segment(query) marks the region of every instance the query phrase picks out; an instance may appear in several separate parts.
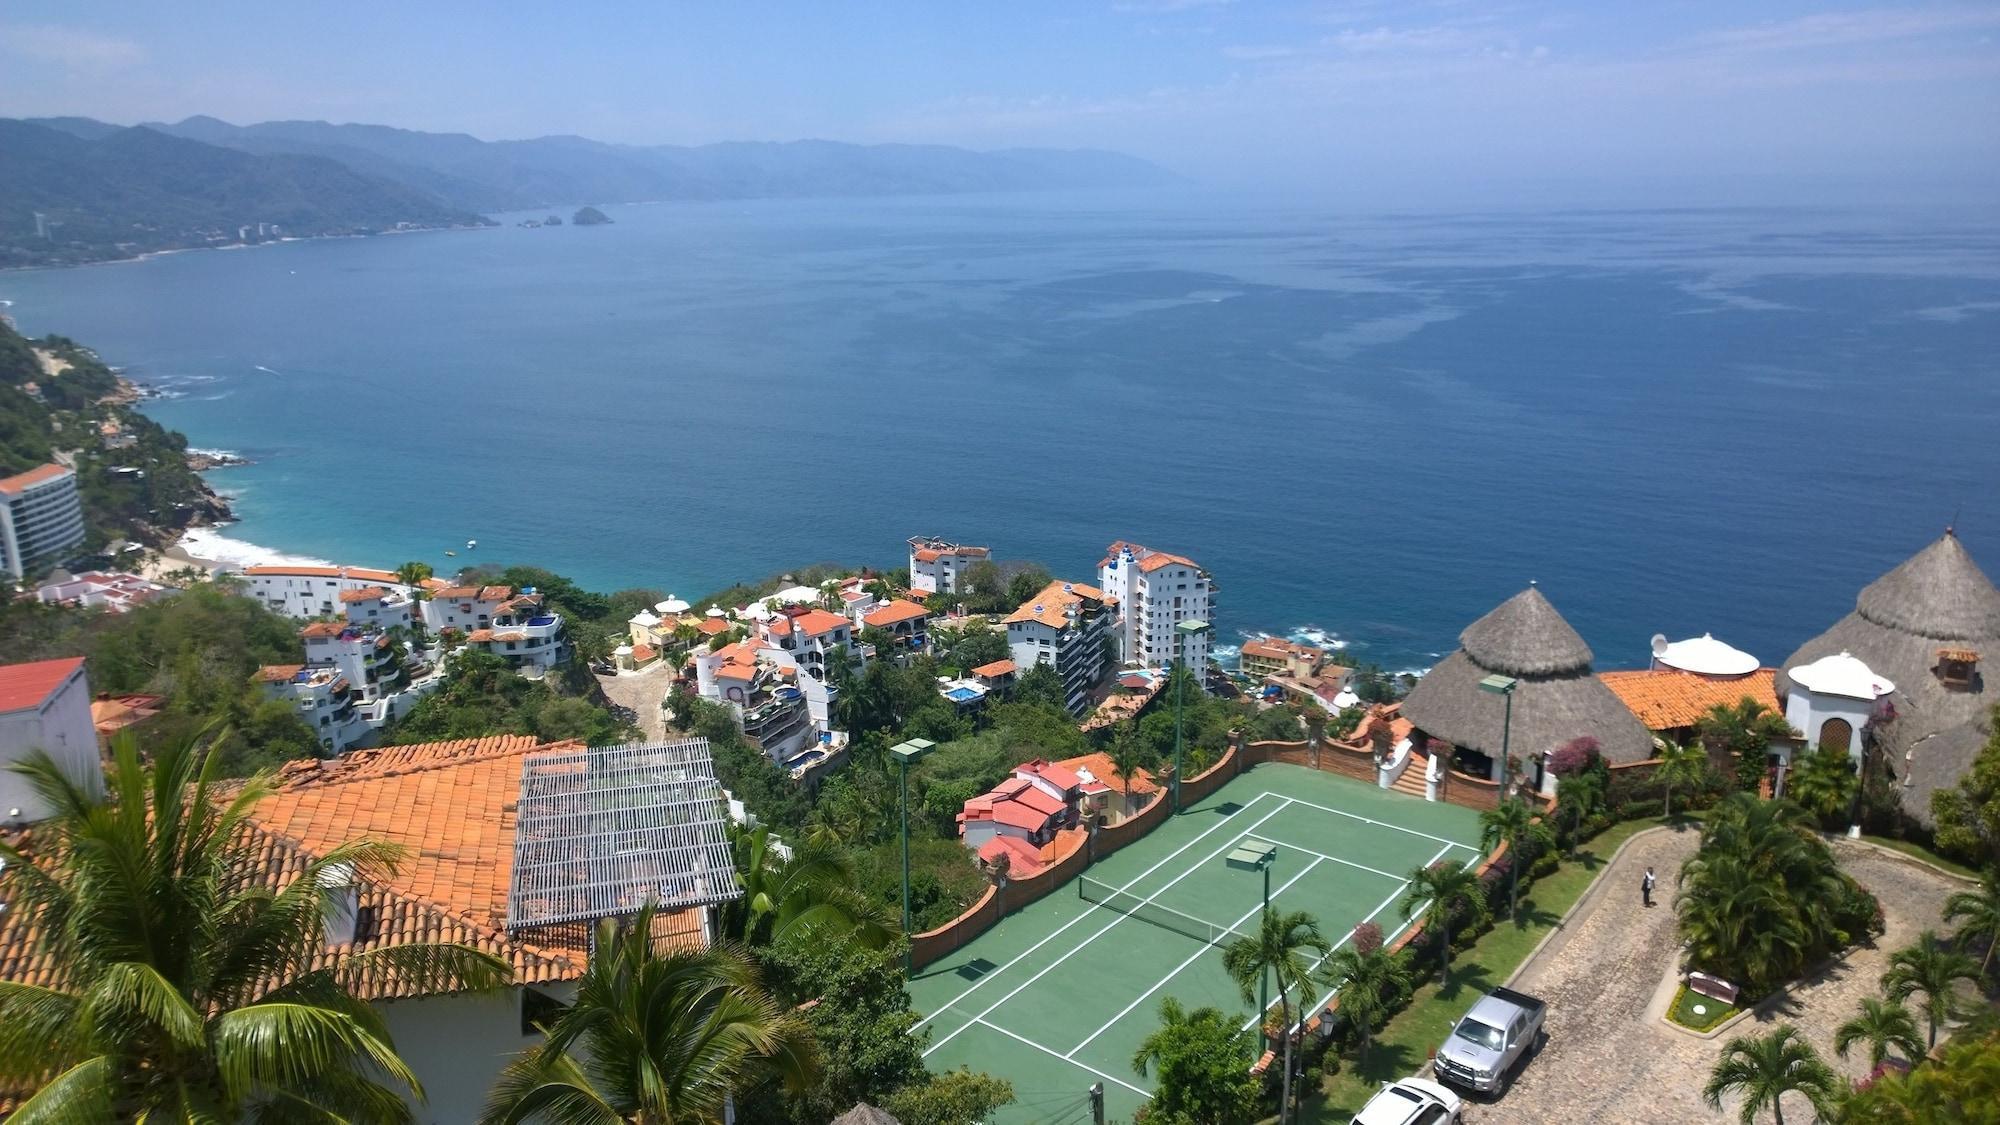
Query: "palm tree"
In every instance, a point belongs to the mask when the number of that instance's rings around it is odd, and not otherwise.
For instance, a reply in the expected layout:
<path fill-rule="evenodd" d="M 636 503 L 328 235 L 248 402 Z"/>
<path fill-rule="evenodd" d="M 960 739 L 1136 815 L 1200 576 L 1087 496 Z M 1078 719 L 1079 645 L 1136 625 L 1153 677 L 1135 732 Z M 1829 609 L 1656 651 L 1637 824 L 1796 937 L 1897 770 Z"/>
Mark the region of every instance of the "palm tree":
<path fill-rule="evenodd" d="M 1157 1112 L 1171 1120 L 1211 1122 L 1221 1125 L 1241 1125 L 1256 1116 L 1255 1105 L 1261 1093 L 1261 1083 L 1249 1082 L 1240 1061 L 1243 1055 L 1252 1051 L 1252 1040 L 1236 1019 L 1211 1006 L 1190 1011 L 1170 995 L 1160 1003 L 1160 1026 L 1142 1041 L 1132 1059 L 1132 1067 L 1142 1078 L 1156 1070 L 1162 1079 L 1149 1112 Z M 1206 1080 L 1182 1080 L 1187 1069 L 1196 1069 Z M 1211 1065 L 1214 1059 L 1232 1060 L 1223 1066 Z"/>
<path fill-rule="evenodd" d="M 1553 847 L 1553 833 L 1544 825 L 1525 801 L 1516 796 L 1501 801 L 1495 808 L 1481 813 L 1482 848 L 1490 851 L 1497 843 L 1504 841 L 1508 846 L 1510 920 L 1518 922 L 1518 892 L 1519 872 L 1524 863 L 1524 844 L 1532 843 L 1542 848 Z"/>
<path fill-rule="evenodd" d="M 771 847 L 768 827 L 761 826 L 736 834 L 736 848 L 744 895 L 722 909 L 721 932 L 730 940 L 746 945 L 772 945 L 795 932 L 818 936 L 847 935 L 871 950 L 886 946 L 893 931 L 880 906 L 855 889 L 853 873 L 839 854 L 810 842 L 787 860 L 779 858 Z"/>
<path fill-rule="evenodd" d="M 1958 892 L 1948 899 L 1942 917 L 1949 922 L 1964 920 L 1955 931 L 1954 941 L 1961 944 L 1970 939 L 1983 940 L 1985 949 L 1980 966 L 1980 974 L 1983 979 L 1991 968 L 1995 945 L 2000 945 L 2000 873 L 1989 868 L 1977 891 Z"/>
<path fill-rule="evenodd" d="M 1661 747 L 1654 777 L 1664 785 L 1665 797 L 1663 811 L 1666 819 L 1672 821 L 1672 794 L 1678 785 L 1691 785 L 1700 781 L 1708 767 L 1708 755 L 1705 748 L 1695 745 L 1670 743 Z"/>
<path fill-rule="evenodd" d="M 1574 852 L 1582 821 L 1601 804 L 1604 795 L 1605 783 L 1602 774 L 1594 770 L 1584 770 L 1559 779 L 1556 792 L 1558 808 L 1568 811 L 1570 823 L 1570 849 Z"/>
<path fill-rule="evenodd" d="M 1844 1059 L 1853 1043 L 1864 1042 L 1868 1044 L 1871 1070 L 1881 1067 L 1890 1047 L 1895 1047 L 1905 1060 L 1915 1060 L 1923 1054 L 1924 1050 L 1914 1018 L 1907 1008 L 1900 1003 L 1869 997 L 1862 1000 L 1860 1014 L 1838 1027 L 1834 1040 L 1837 1053 Z"/>
<path fill-rule="evenodd" d="M 1882 986 L 1891 999 L 1900 1002 L 1920 992 L 1925 997 L 1922 1009 L 1928 1024 L 1928 1047 L 1935 1047 L 1939 1029 L 1957 1010 L 1954 988 L 1958 981 L 1977 981 L 1979 974 L 1978 966 L 1967 955 L 1941 945 L 1934 930 L 1925 930 L 1918 937 L 1916 943 L 1892 954 L 1889 968 L 1882 976 Z"/>
<path fill-rule="evenodd" d="M 1404 919 L 1419 915 L 1425 932 L 1439 934 L 1441 959 L 1440 984 L 1448 983 L 1452 920 L 1457 907 L 1462 903 L 1476 913 L 1484 904 L 1484 896 L 1477 874 L 1460 860 L 1448 860 L 1415 869 L 1406 876 L 1407 884 L 1400 908 Z"/>
<path fill-rule="evenodd" d="M 393 872 L 400 850 L 374 841 L 345 844 L 310 859 L 281 889 L 258 878 L 267 841 L 252 825 L 251 810 L 272 788 L 263 774 L 225 790 L 214 745 L 186 739 L 155 747 L 151 768 L 142 763 L 136 739 L 125 733 L 114 740 L 104 795 L 84 787 L 40 751 L 12 767 L 54 811 L 35 831 L 33 854 L 0 844 L 16 931 L 34 935 L 38 954 L 55 968 L 51 985 L 0 981 L 0 1088 L 36 1091 L 14 1112 L 14 1122 L 265 1119 L 316 1106 L 326 1118 L 410 1121 L 400 1089 L 422 1098 L 418 1079 L 400 1059 L 381 1016 L 360 994 L 365 981 L 390 972 L 424 992 L 497 988 L 509 974 L 504 962 L 464 946 L 412 943 L 354 952 L 315 970 L 332 904 L 323 888 L 342 878 L 376 882 Z"/>
<path fill-rule="evenodd" d="M 1365 952 L 1350 945 L 1335 952 L 1322 967 L 1321 980 L 1335 987 L 1339 1010 L 1361 1033 L 1360 1061 L 1364 1067 L 1372 1038 L 1373 1025 L 1390 1012 L 1397 998 L 1407 994 L 1412 986 L 1408 971 L 1400 960 L 1377 949 Z"/>
<path fill-rule="evenodd" d="M 1696 723 L 1696 731 L 1705 744 L 1713 749 L 1738 756 L 1738 779 L 1744 789 L 1755 791 L 1754 779 L 1763 776 L 1765 759 L 1772 741 L 1790 738 L 1794 733 L 1785 718 L 1748 695 L 1732 705 L 1716 705 Z"/>
<path fill-rule="evenodd" d="M 573 1003 L 544 1029 L 545 1039 L 503 1068 L 482 1115 L 482 1125 L 514 1125 L 525 1122 L 690 1125 L 721 1120 L 727 1098 L 752 1079 L 773 1071 L 794 1092 L 808 1088 L 818 1077 L 817 1053 L 809 1025 L 763 990 L 754 962 L 735 946 L 661 951 L 654 935 L 655 910 L 650 905 L 628 919 L 604 919 L 597 924 L 594 951 Z"/>
<path fill-rule="evenodd" d="M 410 561 L 399 566 L 395 572 L 398 580 L 401 584 L 415 588 L 420 586 L 423 581 L 433 576 L 434 570 L 429 564 L 419 561 Z"/>
<path fill-rule="evenodd" d="M 1303 993 L 1312 988 L 1314 964 L 1326 955 L 1328 948 L 1315 917 L 1303 912 L 1279 913 L 1268 908 L 1261 915 L 1259 929 L 1254 936 L 1236 939 L 1222 949 L 1225 968 L 1239 987 L 1246 1003 L 1256 1003 L 1258 987 L 1268 975 L 1277 987 L 1283 1031 L 1284 1079 L 1279 1123 L 1283 1125 L 1291 1109 L 1293 1021 L 1289 998 L 1294 988 Z"/>
<path fill-rule="evenodd" d="M 1134 811 L 1131 786 L 1133 778 L 1143 765 L 1145 753 L 1137 734 L 1136 722 L 1129 721 L 1121 723 L 1108 751 L 1114 773 L 1119 779 L 1124 798 L 1123 815 L 1130 816 Z"/>
<path fill-rule="evenodd" d="M 1726 1047 L 1702 1093 L 1709 1107 L 1720 1112 L 1724 1094 L 1734 1091 L 1743 1098 L 1739 1118 L 1743 1125 L 1752 1125 L 1759 1111 L 1768 1106 L 1773 1112 L 1776 1125 L 1783 1125 L 1782 1096 L 1790 1092 L 1803 1093 L 1818 1112 L 1830 1108 L 1839 1090 L 1839 1079 L 1791 1025 L 1784 1025 L 1766 1035 L 1734 1038 Z"/>
<path fill-rule="evenodd" d="M 1856 924 L 1843 913 L 1857 894 L 1840 874 L 1827 847 L 1809 830 L 1810 814 L 1787 799 L 1763 801 L 1754 794 L 1737 791 L 1716 807 L 1704 828 L 1701 849 L 1680 869 L 1680 930 L 1692 963 L 1739 981 L 1756 994 L 1848 939 L 1840 933 Z"/>
<path fill-rule="evenodd" d="M 1823 748 L 1803 758 L 1792 772 L 1787 783 L 1786 796 L 1814 814 L 1823 825 L 1850 804 L 1857 782 L 1850 756 L 1843 750 Z"/>

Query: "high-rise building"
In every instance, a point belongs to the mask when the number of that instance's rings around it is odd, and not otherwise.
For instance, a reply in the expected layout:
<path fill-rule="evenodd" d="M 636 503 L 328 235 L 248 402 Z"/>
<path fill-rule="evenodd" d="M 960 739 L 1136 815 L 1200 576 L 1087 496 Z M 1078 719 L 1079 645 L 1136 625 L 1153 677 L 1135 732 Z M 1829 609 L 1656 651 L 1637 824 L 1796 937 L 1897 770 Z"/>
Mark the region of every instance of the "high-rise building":
<path fill-rule="evenodd" d="M 27 576 L 32 568 L 58 558 L 84 541 L 85 527 L 74 469 L 52 463 L 0 480 L 0 569 L 17 581 Z"/>
<path fill-rule="evenodd" d="M 1214 608 L 1214 584 L 1209 574 L 1188 558 L 1121 541 L 1112 544 L 1100 565 L 1100 585 L 1107 596 L 1117 602 L 1119 616 L 1115 627 L 1124 664 L 1158 668 L 1170 666 L 1182 658 L 1199 679 L 1207 668 L 1209 639 L 1204 630 L 1182 634 L 1178 627 L 1184 622 L 1210 623 Z"/>

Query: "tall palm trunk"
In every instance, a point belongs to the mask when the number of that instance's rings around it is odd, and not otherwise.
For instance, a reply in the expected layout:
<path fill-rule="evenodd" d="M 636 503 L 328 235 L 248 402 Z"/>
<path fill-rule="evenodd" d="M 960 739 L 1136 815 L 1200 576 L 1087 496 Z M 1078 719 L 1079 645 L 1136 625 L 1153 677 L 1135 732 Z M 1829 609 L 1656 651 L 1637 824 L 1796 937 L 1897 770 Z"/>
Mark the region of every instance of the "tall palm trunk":
<path fill-rule="evenodd" d="M 1293 1042 L 1289 1012 L 1288 991 L 1281 982 L 1280 991 L 1283 1046 L 1283 1074 L 1279 1125 L 1286 1125 L 1292 1108 L 1293 1064 L 1292 1060 Z"/>
<path fill-rule="evenodd" d="M 1519 871 L 1522 861 L 1522 856 L 1518 840 L 1509 840 L 1510 852 L 1510 901 L 1509 917 L 1510 921 L 1518 924 L 1518 887 Z"/>

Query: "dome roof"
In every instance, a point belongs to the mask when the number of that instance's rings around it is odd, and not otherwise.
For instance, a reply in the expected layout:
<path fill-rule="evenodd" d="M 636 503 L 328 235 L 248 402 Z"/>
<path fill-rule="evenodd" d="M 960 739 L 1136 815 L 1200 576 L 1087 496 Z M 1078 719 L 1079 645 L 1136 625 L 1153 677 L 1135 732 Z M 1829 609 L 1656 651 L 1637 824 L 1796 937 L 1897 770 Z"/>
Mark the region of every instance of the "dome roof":
<path fill-rule="evenodd" d="M 1731 677 L 1747 675 L 1761 667 L 1757 658 L 1714 638 L 1707 633 L 1699 637 L 1670 643 L 1655 651 L 1655 659 L 1662 665 L 1705 676 Z"/>
<path fill-rule="evenodd" d="M 1872 671 L 1868 665 L 1848 652 L 1844 652 L 1824 657 L 1809 664 L 1789 669 L 1788 674 L 1792 681 L 1814 693 L 1871 701 L 1895 691 L 1895 684 Z"/>
<path fill-rule="evenodd" d="M 672 616 L 686 613 L 691 607 L 689 603 L 671 595 L 666 599 L 656 604 L 654 610 L 664 616 Z"/>
<path fill-rule="evenodd" d="M 1588 672 L 1594 658 L 1591 649 L 1538 589 L 1530 586 L 1466 628 L 1460 635 L 1462 649 L 1475 663 L 1489 671 L 1514 676 L 1545 676 Z"/>
<path fill-rule="evenodd" d="M 629 624 L 636 625 L 646 629 L 659 625 L 662 619 L 651 611 L 641 610 L 629 619 Z"/>
<path fill-rule="evenodd" d="M 725 616 L 724 611 L 717 605 L 712 604 L 704 614 L 710 618 L 720 618 Z"/>
<path fill-rule="evenodd" d="M 1332 707 L 1337 711 L 1342 711 L 1348 708 L 1360 705 L 1361 701 L 1357 694 L 1350 688 L 1344 688 L 1332 699 Z"/>

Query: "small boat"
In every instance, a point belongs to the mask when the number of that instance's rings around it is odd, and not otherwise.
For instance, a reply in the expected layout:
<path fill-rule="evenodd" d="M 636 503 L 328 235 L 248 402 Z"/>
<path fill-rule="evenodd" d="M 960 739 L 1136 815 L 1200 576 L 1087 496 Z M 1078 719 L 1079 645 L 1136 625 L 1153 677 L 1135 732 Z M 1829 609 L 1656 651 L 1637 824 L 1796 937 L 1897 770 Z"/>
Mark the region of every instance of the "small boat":
<path fill-rule="evenodd" d="M 456 551 L 448 549 L 444 551 L 444 555 L 448 557 L 456 557 Z"/>
<path fill-rule="evenodd" d="M 476 548 L 477 544 L 476 539 L 468 539 L 466 546 L 468 550 Z"/>

